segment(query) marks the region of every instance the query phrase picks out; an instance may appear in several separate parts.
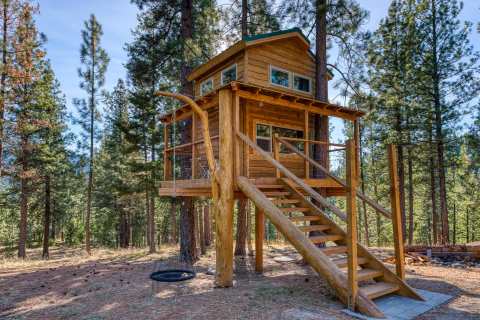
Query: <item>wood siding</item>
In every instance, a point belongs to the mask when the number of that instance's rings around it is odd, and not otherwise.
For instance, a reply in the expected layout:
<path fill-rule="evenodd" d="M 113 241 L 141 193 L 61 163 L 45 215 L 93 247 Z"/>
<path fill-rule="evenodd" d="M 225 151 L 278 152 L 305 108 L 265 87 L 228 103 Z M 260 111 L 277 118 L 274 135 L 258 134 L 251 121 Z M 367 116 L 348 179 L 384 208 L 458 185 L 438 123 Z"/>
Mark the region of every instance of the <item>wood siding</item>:
<path fill-rule="evenodd" d="M 277 90 L 283 90 L 292 93 L 309 96 L 314 95 L 299 91 L 285 88 L 278 86 L 272 85 L 269 80 L 270 65 L 307 77 L 311 78 L 311 87 L 312 93 L 314 88 L 315 68 L 315 63 L 308 51 L 299 46 L 296 39 L 288 39 L 264 44 L 252 47 L 246 49 L 246 56 L 245 81 L 256 85 L 275 88 Z"/>
<path fill-rule="evenodd" d="M 195 79 L 195 83 L 194 87 L 195 93 L 195 97 L 200 97 L 200 84 L 204 81 L 210 79 L 208 78 L 213 78 L 213 86 L 214 90 L 218 89 L 221 85 L 221 71 L 227 68 L 236 63 L 237 65 L 237 81 L 245 81 L 244 74 L 244 61 L 245 63 L 243 51 L 231 59 L 217 66 L 211 71 L 205 75 L 198 79 Z"/>
<path fill-rule="evenodd" d="M 271 105 L 265 105 L 261 106 L 257 103 L 251 102 L 243 102 L 246 113 L 246 129 L 248 137 L 256 143 L 256 123 L 262 123 L 284 128 L 288 128 L 303 131 L 304 121 L 304 112 Z M 247 164 L 248 168 L 248 174 L 249 178 L 271 177 L 275 177 L 275 169 L 260 155 L 250 149 L 248 154 L 249 160 Z M 280 153 L 280 162 L 287 168 L 299 177 L 305 177 L 304 170 L 304 161 L 298 155 L 292 154 L 286 154 Z"/>

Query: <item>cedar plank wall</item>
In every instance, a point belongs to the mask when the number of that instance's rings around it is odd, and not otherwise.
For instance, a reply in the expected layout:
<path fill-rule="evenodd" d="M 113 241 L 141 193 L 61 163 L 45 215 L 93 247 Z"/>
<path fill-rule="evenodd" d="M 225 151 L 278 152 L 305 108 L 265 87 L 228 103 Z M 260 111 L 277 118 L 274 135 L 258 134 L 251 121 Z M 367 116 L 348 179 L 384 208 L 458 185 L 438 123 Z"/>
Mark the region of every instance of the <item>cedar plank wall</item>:
<path fill-rule="evenodd" d="M 229 59 L 223 63 L 217 66 L 211 71 L 205 75 L 200 78 L 195 80 L 194 91 L 195 89 L 195 97 L 199 98 L 200 94 L 200 85 L 203 81 L 207 80 L 211 77 L 213 77 L 214 86 L 214 90 L 219 88 L 221 85 L 220 80 L 221 82 L 221 71 L 227 68 L 237 62 L 237 81 L 244 81 L 244 56 L 243 52 Z"/>
<path fill-rule="evenodd" d="M 295 39 L 286 39 L 246 48 L 246 55 L 245 82 L 266 87 L 271 87 L 277 90 L 282 90 L 300 95 L 311 96 L 313 95 L 277 86 L 271 85 L 269 81 L 269 64 L 270 65 L 312 78 L 312 93 L 315 86 L 314 82 L 315 74 L 315 63 L 313 59 L 305 49 L 299 44 L 299 40 Z"/>
<path fill-rule="evenodd" d="M 257 103 L 249 101 L 243 110 L 247 109 L 247 127 L 248 135 L 252 141 L 256 142 L 256 123 L 258 122 L 286 128 L 290 128 L 303 131 L 304 121 L 304 112 L 277 106 L 270 105 L 266 105 L 261 106 Z M 270 177 L 275 177 L 275 169 L 260 155 L 249 148 L 249 178 Z M 304 161 L 298 155 L 292 154 L 284 154 L 280 153 L 280 162 L 287 168 L 299 177 L 304 178 Z"/>

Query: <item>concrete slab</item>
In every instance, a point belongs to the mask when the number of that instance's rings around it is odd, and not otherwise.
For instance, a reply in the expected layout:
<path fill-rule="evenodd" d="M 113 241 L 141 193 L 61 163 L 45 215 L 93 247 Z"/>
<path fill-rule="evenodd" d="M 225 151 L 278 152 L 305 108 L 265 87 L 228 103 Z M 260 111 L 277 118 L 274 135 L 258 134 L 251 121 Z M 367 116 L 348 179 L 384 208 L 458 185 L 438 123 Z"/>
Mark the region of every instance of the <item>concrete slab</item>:
<path fill-rule="evenodd" d="M 379 308 L 384 314 L 388 320 L 411 320 L 418 316 L 451 299 L 454 296 L 417 289 L 415 290 L 427 301 L 420 301 L 397 295 L 390 295 L 374 300 Z M 367 317 L 361 314 L 353 312 L 347 309 L 342 310 L 347 314 L 362 320 L 373 320 L 377 318 Z"/>

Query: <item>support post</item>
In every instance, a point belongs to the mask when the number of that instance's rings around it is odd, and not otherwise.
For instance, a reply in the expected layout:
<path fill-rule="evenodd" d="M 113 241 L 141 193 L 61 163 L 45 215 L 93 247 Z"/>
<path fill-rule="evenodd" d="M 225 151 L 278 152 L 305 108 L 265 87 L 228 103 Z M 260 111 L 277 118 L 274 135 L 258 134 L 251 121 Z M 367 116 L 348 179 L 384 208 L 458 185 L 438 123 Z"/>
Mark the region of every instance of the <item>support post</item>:
<path fill-rule="evenodd" d="M 356 172 L 356 176 L 359 177 L 360 175 L 360 126 L 359 121 L 358 119 L 353 121 L 354 127 L 354 134 L 355 152 L 355 156 L 356 164 L 355 168 Z"/>
<path fill-rule="evenodd" d="M 263 211 L 257 207 L 255 209 L 255 272 L 263 272 L 263 244 L 265 232 L 265 216 Z"/>
<path fill-rule="evenodd" d="M 196 143 L 197 137 L 196 139 L 197 123 L 197 116 L 193 111 L 192 116 L 192 126 L 191 131 L 192 129 L 191 135 L 192 147 L 191 152 L 192 156 L 191 179 L 195 179 L 197 175 L 197 162 L 196 147 L 197 149 Z"/>
<path fill-rule="evenodd" d="M 278 139 L 279 135 L 278 134 L 274 134 L 272 143 L 274 158 L 276 161 L 280 163 L 280 152 L 279 148 L 280 148 Z M 277 168 L 275 168 L 275 174 L 276 178 L 280 178 L 281 176 L 280 170 Z"/>
<path fill-rule="evenodd" d="M 391 185 L 390 189 L 391 207 L 391 213 L 393 230 L 395 251 L 396 271 L 397 276 L 404 280 L 405 278 L 404 253 L 404 245 L 402 229 L 402 220 L 400 206 L 400 194 L 398 178 L 397 157 L 397 150 L 395 145 L 389 143 L 388 148 L 388 158 L 390 178 Z"/>
<path fill-rule="evenodd" d="M 356 145 L 353 140 L 349 139 L 346 144 L 346 182 L 347 186 L 346 190 L 347 212 L 347 237 L 348 263 L 348 287 L 349 291 L 348 304 L 349 309 L 354 310 L 358 291 L 357 272 L 357 219 L 356 196 L 357 179 L 356 166 Z"/>
<path fill-rule="evenodd" d="M 233 140 L 234 136 L 233 125 L 232 98 L 232 91 L 229 89 L 223 89 L 219 91 L 219 134 L 220 144 L 219 148 L 220 176 L 219 182 L 220 186 L 219 201 L 215 224 L 216 234 L 216 285 L 220 287 L 230 287 L 233 283 L 233 219 L 234 197 L 234 147 Z"/>
<path fill-rule="evenodd" d="M 305 138 L 304 147 L 304 152 L 307 158 L 308 156 L 309 158 L 310 149 L 309 138 L 310 140 L 309 131 L 309 114 L 308 110 L 304 110 L 304 140 Z M 309 179 L 310 177 L 310 165 L 309 161 L 305 159 L 304 163 L 305 169 L 305 179 Z"/>

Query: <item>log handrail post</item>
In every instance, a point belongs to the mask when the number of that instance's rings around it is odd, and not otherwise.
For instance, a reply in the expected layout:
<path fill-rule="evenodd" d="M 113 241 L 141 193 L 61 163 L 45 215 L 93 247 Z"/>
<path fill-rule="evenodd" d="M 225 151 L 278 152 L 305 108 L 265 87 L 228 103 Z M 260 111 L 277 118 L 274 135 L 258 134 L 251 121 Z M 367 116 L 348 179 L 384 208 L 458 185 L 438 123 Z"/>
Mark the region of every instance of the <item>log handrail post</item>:
<path fill-rule="evenodd" d="M 392 144 L 388 144 L 388 159 L 390 179 L 390 189 L 391 211 L 393 232 L 395 253 L 396 271 L 397 276 L 404 280 L 405 278 L 404 253 L 404 245 L 402 229 L 402 220 L 400 206 L 400 195 L 398 175 L 396 146 Z"/>
<path fill-rule="evenodd" d="M 348 306 L 351 310 L 355 310 L 355 304 L 358 292 L 357 271 L 357 219 L 356 196 L 357 181 L 356 152 L 356 144 L 352 139 L 347 140 L 346 155 L 346 180 L 347 188 L 346 186 L 347 218 L 347 240 L 348 264 L 347 262 L 348 270 L 348 287 L 349 291 Z"/>

